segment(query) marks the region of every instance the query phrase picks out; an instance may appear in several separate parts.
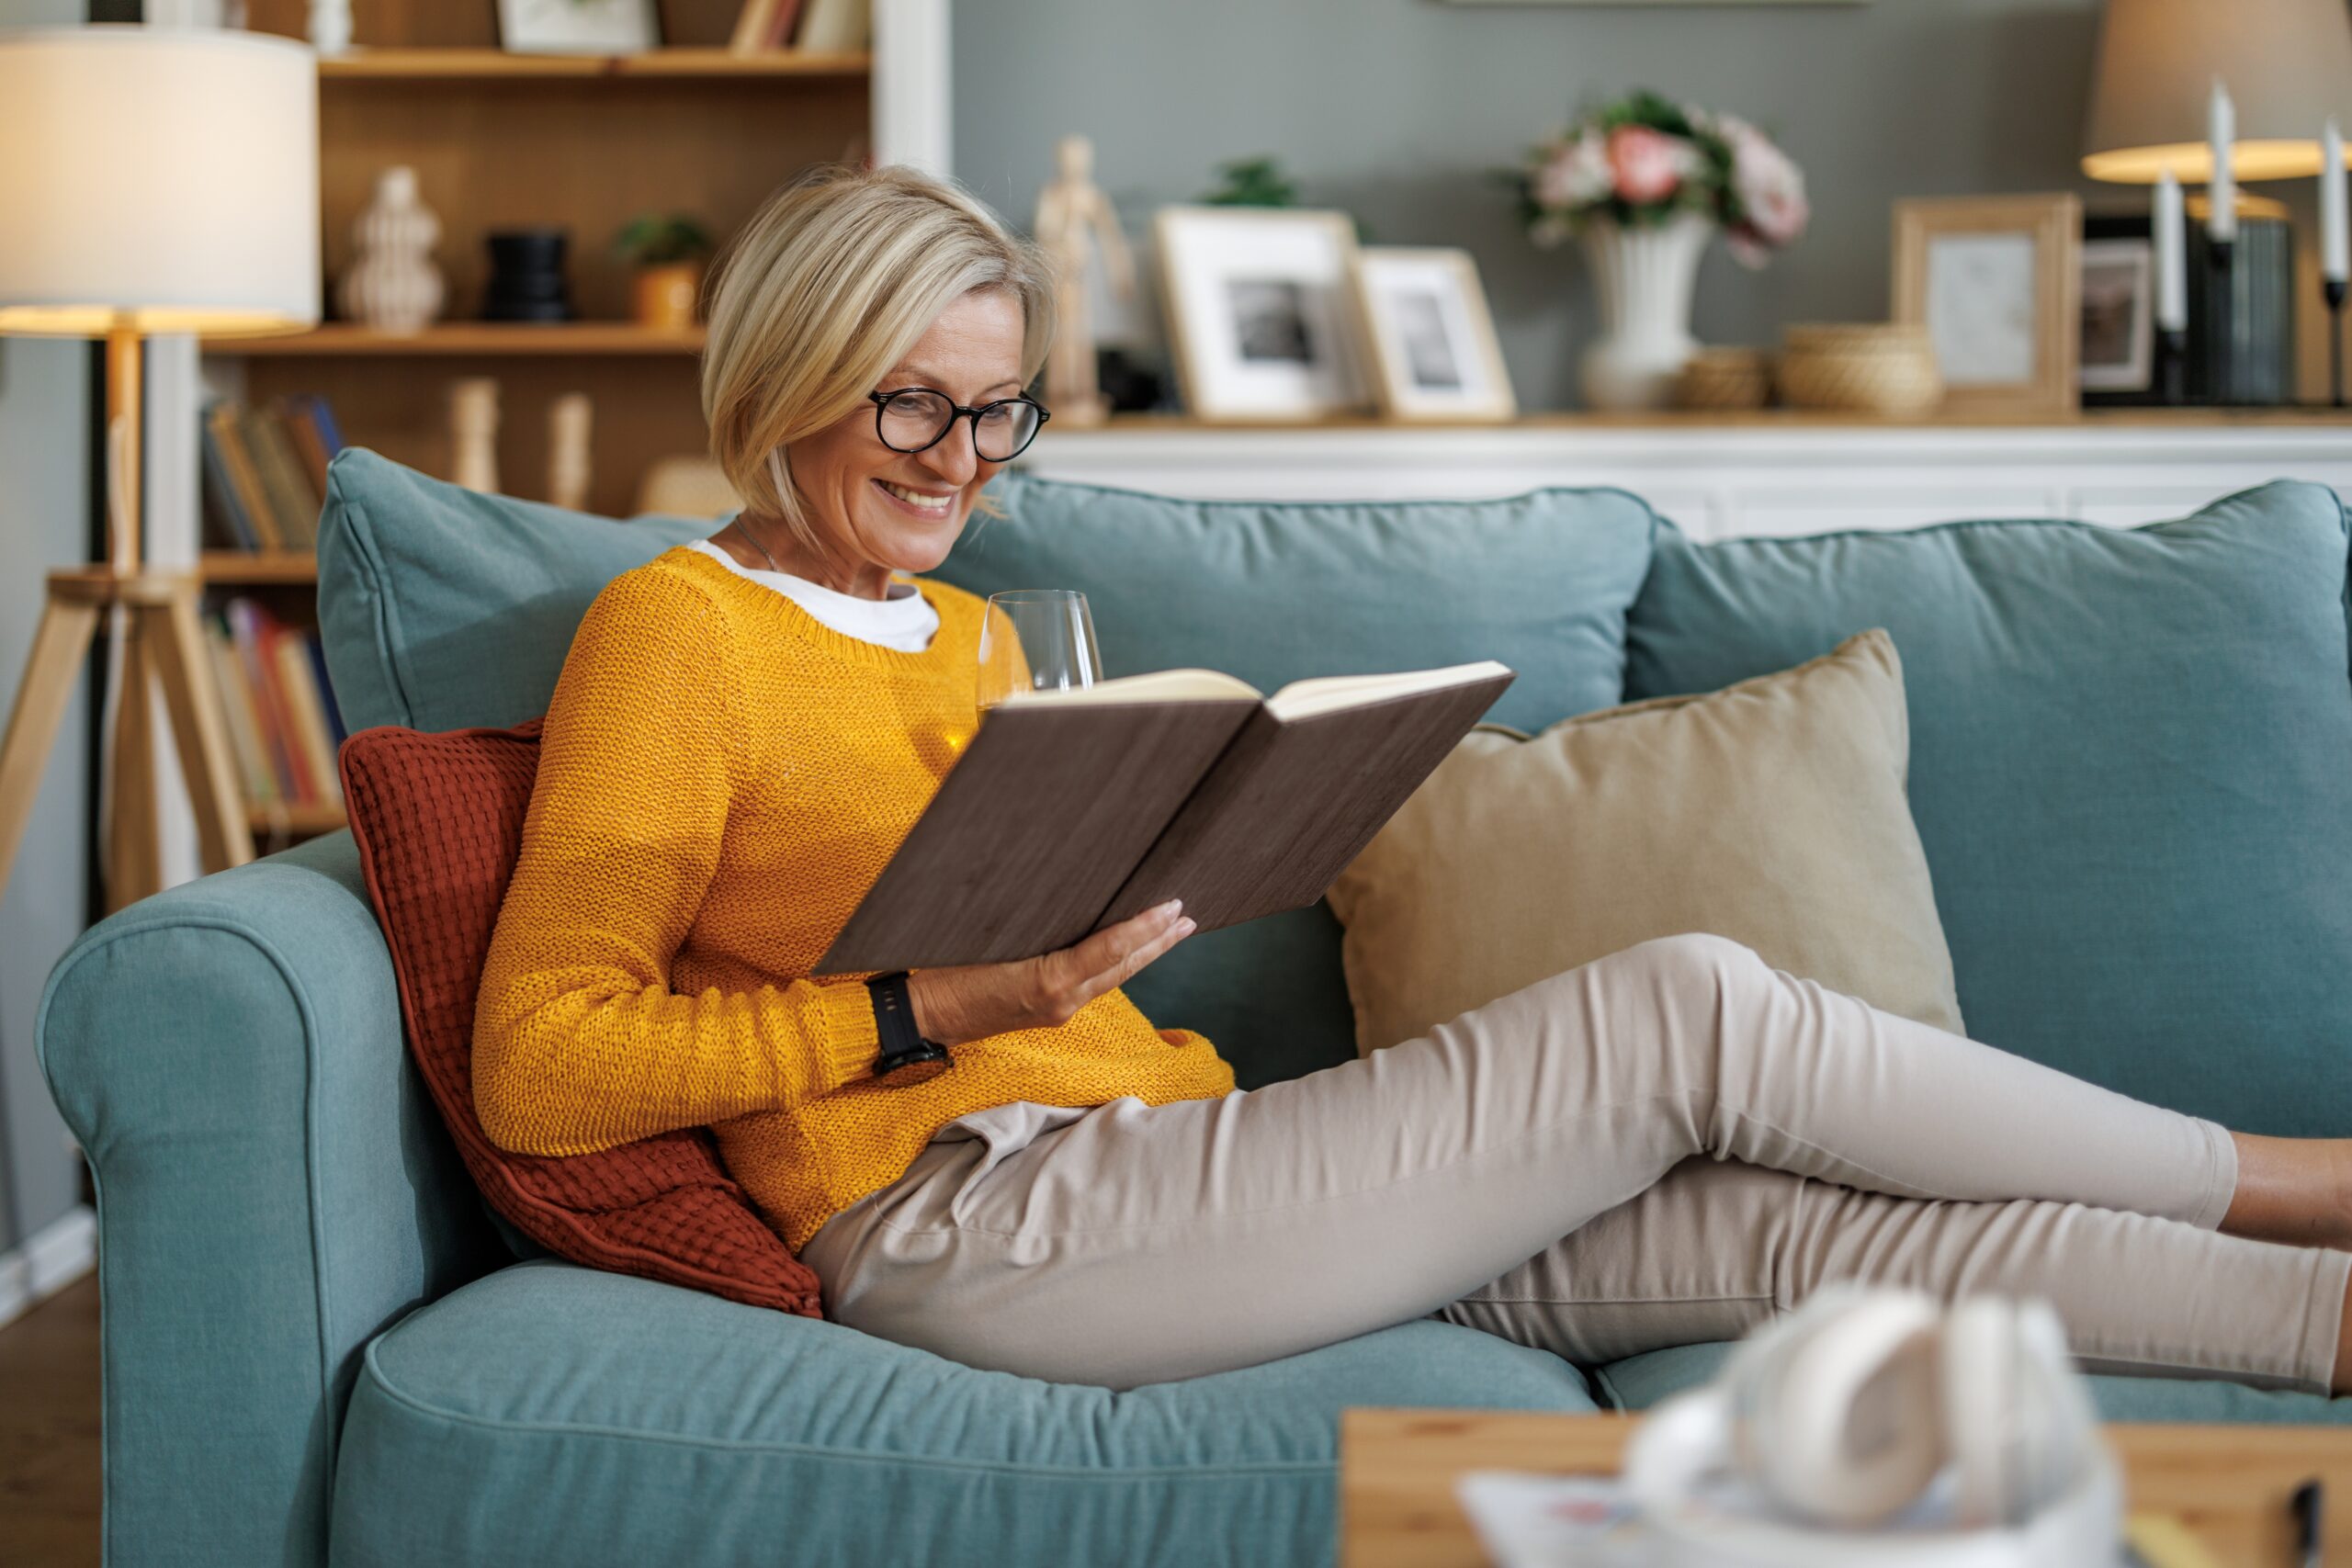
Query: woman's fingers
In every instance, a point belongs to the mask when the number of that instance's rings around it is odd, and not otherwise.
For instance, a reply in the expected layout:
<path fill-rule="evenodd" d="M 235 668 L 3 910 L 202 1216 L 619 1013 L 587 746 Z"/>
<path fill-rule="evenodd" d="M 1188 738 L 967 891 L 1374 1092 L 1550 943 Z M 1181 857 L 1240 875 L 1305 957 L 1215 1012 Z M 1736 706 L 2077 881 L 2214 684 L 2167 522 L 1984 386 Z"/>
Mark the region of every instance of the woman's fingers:
<path fill-rule="evenodd" d="M 1171 900 L 1096 933 L 1070 948 L 1050 955 L 1046 969 L 1049 1010 L 1066 1017 L 1097 995 L 1116 987 L 1194 929 L 1193 922 L 1181 916 L 1181 900 Z"/>

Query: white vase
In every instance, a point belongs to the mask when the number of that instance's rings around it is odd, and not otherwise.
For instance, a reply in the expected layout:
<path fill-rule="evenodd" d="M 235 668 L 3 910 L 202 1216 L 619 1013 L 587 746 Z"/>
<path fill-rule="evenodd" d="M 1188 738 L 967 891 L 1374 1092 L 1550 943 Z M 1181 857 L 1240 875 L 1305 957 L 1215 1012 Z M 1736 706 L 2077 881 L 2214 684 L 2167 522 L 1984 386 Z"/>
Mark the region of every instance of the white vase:
<path fill-rule="evenodd" d="M 442 229 L 436 216 L 420 200 L 414 169 L 398 164 L 380 173 L 372 203 L 355 222 L 353 232 L 356 259 L 340 280 L 336 301 L 345 317 L 383 333 L 419 333 L 437 316 L 445 296 L 445 281 L 431 254 Z"/>
<path fill-rule="evenodd" d="M 1612 220 L 1598 220 L 1584 230 L 1583 243 L 1594 276 L 1604 334 L 1586 350 L 1581 364 L 1583 391 L 1589 405 L 1604 410 L 1646 410 L 1669 405 L 1677 376 L 1699 345 L 1688 328 L 1697 266 L 1715 227 L 1709 219 L 1684 211 L 1656 227 L 1622 228 Z"/>

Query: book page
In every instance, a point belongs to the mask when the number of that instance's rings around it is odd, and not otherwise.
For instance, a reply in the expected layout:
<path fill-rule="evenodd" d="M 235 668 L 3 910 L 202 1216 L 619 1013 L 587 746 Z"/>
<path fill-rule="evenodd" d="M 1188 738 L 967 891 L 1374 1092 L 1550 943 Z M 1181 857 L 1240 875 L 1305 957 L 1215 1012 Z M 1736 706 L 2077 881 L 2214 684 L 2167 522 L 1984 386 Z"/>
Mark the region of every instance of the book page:
<path fill-rule="evenodd" d="M 1087 688 L 1017 692 L 1005 698 L 1006 704 L 1048 702 L 1060 704 L 1256 699 L 1261 694 L 1254 688 L 1232 676 L 1206 669 L 1181 668 L 1105 680 Z"/>
<path fill-rule="evenodd" d="M 1383 674 L 1316 678 L 1289 682 L 1267 700 L 1267 707 L 1281 720 L 1297 719 L 1361 704 L 1393 698 L 1510 672 L 1506 666 L 1490 660 L 1436 669 Z"/>

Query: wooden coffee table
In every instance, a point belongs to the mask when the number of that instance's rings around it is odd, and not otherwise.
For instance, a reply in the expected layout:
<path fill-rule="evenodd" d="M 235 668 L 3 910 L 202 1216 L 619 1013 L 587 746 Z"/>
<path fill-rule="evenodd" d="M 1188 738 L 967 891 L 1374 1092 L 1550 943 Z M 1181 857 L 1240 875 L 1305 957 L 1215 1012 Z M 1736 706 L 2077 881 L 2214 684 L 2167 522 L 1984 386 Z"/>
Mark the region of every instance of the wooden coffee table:
<path fill-rule="evenodd" d="M 1453 1496 L 1453 1483 L 1464 1472 L 1486 1469 L 1558 1473 L 1613 1473 L 1634 1422 L 1622 1415 L 1572 1416 L 1514 1412 L 1355 1409 L 1343 1412 L 1340 1428 L 1341 1563 L 1347 1568 L 1484 1568 L 1487 1561 Z M 2113 1425 L 2106 1429 L 2126 1468 L 2131 1509 L 2173 1515 L 2188 1525 L 2222 1563 L 2249 1568 L 2299 1568 L 2288 1501 L 2300 1483 L 2317 1475 L 2326 1486 L 2326 1562 L 2352 1565 L 2352 1428 L 2247 1426 Z"/>

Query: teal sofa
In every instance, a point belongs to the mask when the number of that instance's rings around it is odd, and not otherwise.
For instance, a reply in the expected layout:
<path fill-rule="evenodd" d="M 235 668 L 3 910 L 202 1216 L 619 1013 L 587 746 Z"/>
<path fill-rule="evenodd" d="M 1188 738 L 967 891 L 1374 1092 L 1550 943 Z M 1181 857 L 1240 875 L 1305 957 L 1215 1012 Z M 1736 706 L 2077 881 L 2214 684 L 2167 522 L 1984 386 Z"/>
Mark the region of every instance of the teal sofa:
<path fill-rule="evenodd" d="M 1117 1393 L 972 1371 L 843 1328 L 558 1262 L 510 1243 L 481 1208 L 404 1054 L 391 970 L 345 834 L 152 898 L 97 925 L 61 961 L 41 1004 L 40 1046 L 54 1095 L 95 1168 L 101 1219 L 107 1562 L 119 1565 L 705 1564 L 1325 1563 L 1334 1548 L 1336 1414 L 1349 1404 L 1636 1409 L 1712 1371 L 1721 1347 L 1677 1348 L 1590 1369 L 1430 1320 L 1226 1375 Z M 1911 791 L 1973 1034 L 2153 1099 L 2265 1132 L 2352 1134 L 2352 696 L 2345 510 L 2324 488 L 2281 482 L 2142 531 L 2013 521 L 1700 547 L 1622 491 L 1546 491 L 1495 503 L 1308 505 L 1191 504 L 1013 476 L 938 575 L 965 586 L 1078 585 L 1090 593 L 1113 672 L 1198 662 L 1254 681 L 1498 657 L 1521 672 L 1492 716 L 1524 728 L 1631 697 L 1705 689 L 1815 656 L 1865 626 L 1890 627 L 1904 655 L 1915 735 Z M 579 615 L 603 581 L 707 525 L 595 520 L 454 490 L 359 450 L 336 460 L 321 531 L 321 610 L 337 694 L 353 726 L 507 724 L 541 711 Z M 1336 925 L 1321 906 L 1188 942 L 1130 987 L 1154 1019 L 1206 1032 L 1251 1085 L 1314 1070 L 1351 1054 Z M 2102 1407 L 2130 1418 L 2338 1421 L 2347 1404 L 2213 1382 L 2098 1380 Z"/>

